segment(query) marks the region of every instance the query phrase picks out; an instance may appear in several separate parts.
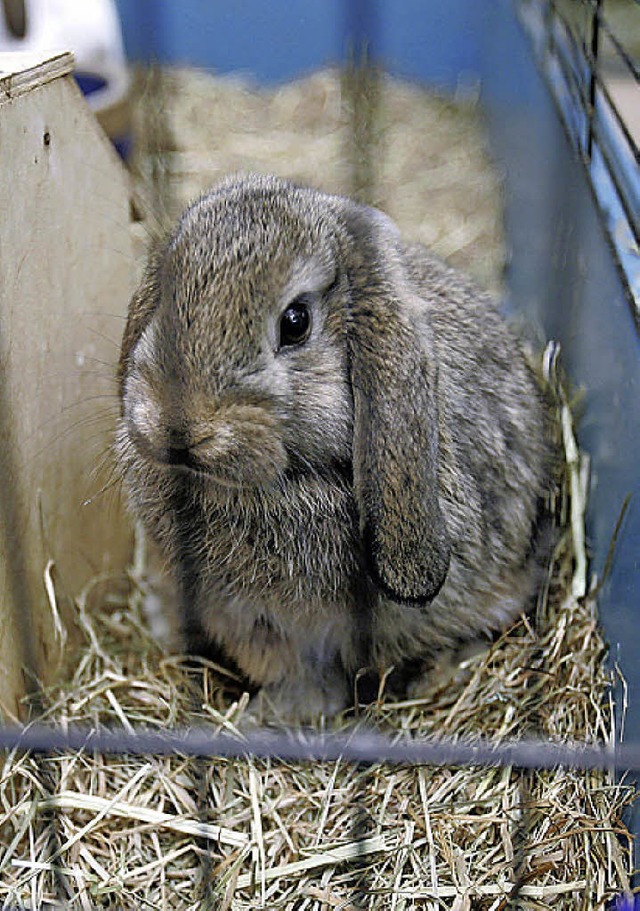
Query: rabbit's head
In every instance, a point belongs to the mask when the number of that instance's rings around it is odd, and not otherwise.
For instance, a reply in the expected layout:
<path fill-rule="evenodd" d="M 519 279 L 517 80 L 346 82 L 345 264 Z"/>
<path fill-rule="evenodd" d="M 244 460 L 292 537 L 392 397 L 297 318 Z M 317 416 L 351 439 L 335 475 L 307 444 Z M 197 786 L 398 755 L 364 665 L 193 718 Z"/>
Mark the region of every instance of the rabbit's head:
<path fill-rule="evenodd" d="M 352 479 L 364 554 L 372 580 L 393 600 L 420 604 L 433 598 L 445 579 L 449 560 L 449 541 L 438 499 L 438 424 L 436 385 L 437 367 L 422 303 L 416 300 L 404 272 L 399 239 L 394 225 L 380 212 L 266 176 L 229 179 L 196 202 L 182 218 L 169 241 L 155 250 L 129 311 L 120 360 L 122 415 L 119 446 L 123 463 L 133 458 L 149 472 L 193 478 L 213 497 L 223 497 L 230 487 L 248 497 L 256 488 L 286 497 L 286 477 L 311 475 Z"/>

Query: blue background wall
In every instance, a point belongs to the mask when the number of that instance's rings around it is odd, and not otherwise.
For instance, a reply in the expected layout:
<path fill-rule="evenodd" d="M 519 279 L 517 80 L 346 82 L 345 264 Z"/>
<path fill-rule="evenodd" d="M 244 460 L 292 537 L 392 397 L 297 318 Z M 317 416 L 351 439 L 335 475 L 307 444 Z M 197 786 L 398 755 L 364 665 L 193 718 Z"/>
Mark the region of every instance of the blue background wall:
<path fill-rule="evenodd" d="M 482 20 L 491 4 L 485 0 L 372 0 L 180 0 L 117 0 L 125 37 L 126 49 L 131 59 L 188 64 L 210 68 L 222 73 L 239 70 L 249 72 L 262 83 L 281 82 L 325 64 L 343 61 L 353 48 L 365 42 L 376 56 L 396 72 L 444 86 L 455 86 L 461 73 L 479 74 L 481 68 Z"/>

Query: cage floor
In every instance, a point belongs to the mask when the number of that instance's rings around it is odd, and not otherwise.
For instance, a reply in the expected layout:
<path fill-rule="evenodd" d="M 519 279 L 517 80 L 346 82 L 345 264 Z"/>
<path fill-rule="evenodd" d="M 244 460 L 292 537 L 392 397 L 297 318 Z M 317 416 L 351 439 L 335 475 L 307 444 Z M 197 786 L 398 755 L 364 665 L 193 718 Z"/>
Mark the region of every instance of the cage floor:
<path fill-rule="evenodd" d="M 205 761 L 180 757 L 111 757 L 82 753 L 46 757 L 15 753 L 6 756 L 0 775 L 0 897 L 4 908 L 127 909 L 278 909 L 316 911 L 359 909 L 489 911 L 508 909 L 598 909 L 629 887 L 629 841 L 620 814 L 634 791 L 605 772 L 350 765 L 344 762 L 293 763 L 246 758 Z M 471 271 L 482 284 L 499 287 L 503 259 L 499 180 L 487 156 L 477 112 L 468 100 L 455 104 L 391 79 L 378 84 L 363 135 L 382 152 L 361 163 L 354 138 L 353 89 L 337 72 L 324 72 L 272 92 L 187 71 L 163 72 L 142 79 L 137 111 L 139 191 L 160 221 L 222 174 L 241 168 L 275 171 L 342 192 L 356 190 L 387 209 L 405 231 Z M 335 724 L 337 730 L 371 723 L 401 738 L 448 736 L 572 740 L 600 743 L 612 740 L 612 681 L 604 665 L 606 649 L 598 627 L 595 598 L 585 594 L 583 534 L 584 473 L 570 452 L 564 484 L 554 508 L 563 530 L 535 617 L 523 618 L 483 653 L 462 664 L 451 679 L 419 700 L 396 702 L 384 698 Z M 149 632 L 137 579 L 96 579 L 77 600 L 77 618 L 84 640 L 72 679 L 45 692 L 44 721 L 61 724 L 144 726 L 159 730 L 200 723 L 217 730 L 241 730 L 248 699 L 233 679 L 206 665 L 192 666 L 162 650 Z M 558 431 L 572 445 L 568 407 L 558 400 Z"/>

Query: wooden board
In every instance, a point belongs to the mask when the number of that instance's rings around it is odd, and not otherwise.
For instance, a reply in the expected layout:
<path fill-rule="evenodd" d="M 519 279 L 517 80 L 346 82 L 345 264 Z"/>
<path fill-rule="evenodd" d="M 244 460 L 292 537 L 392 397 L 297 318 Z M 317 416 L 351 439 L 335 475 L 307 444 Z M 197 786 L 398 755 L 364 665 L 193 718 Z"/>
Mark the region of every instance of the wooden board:
<path fill-rule="evenodd" d="M 124 568 L 129 552 L 130 538 L 116 488 L 99 493 L 111 480 L 109 453 L 117 407 L 113 370 L 133 277 L 129 181 L 125 170 L 68 73 L 72 55 L 60 55 L 50 61 L 33 62 L 23 73 L 8 70 L 5 54 L 0 60 L 0 212 L 0 479 L 0 708 L 6 717 L 18 711 L 18 701 L 38 677 L 48 682 L 63 667 L 73 639 L 71 602 L 91 577 Z M 45 571 L 49 563 L 61 625 L 45 585 Z M 62 627 L 71 637 L 65 642 Z"/>
<path fill-rule="evenodd" d="M 60 77 L 72 73 L 74 68 L 74 59 L 72 53 L 64 51 L 44 60 L 30 51 L 21 52 L 15 51 L 0 53 L 0 102 L 17 99 L 21 95 L 27 93 Z"/>

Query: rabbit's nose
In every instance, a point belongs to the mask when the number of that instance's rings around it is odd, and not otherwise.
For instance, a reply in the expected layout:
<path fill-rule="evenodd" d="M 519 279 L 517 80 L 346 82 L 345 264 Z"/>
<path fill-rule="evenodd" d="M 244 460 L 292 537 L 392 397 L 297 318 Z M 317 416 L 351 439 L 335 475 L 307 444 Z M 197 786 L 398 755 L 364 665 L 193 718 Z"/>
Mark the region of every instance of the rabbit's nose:
<path fill-rule="evenodd" d="M 191 457 L 191 451 L 184 432 L 177 429 L 172 428 L 167 431 L 166 437 L 165 456 L 165 461 L 171 465 L 187 465 Z"/>
<path fill-rule="evenodd" d="M 166 460 L 169 465 L 188 465 L 191 460 L 191 454 L 189 449 L 186 447 L 168 447 L 166 451 Z"/>

